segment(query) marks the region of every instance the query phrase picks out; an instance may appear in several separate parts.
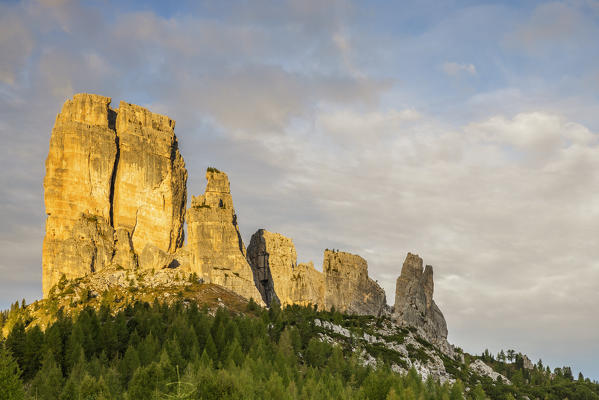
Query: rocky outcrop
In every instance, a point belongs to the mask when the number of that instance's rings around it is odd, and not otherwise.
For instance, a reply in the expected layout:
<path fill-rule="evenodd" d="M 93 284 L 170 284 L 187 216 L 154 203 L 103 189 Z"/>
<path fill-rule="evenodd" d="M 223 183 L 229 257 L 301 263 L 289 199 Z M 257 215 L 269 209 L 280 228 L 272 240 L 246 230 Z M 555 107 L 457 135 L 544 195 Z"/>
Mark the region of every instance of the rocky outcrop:
<path fill-rule="evenodd" d="M 357 255 L 326 249 L 324 255 L 323 263 L 324 283 L 324 308 L 329 309 L 334 308 L 338 311 L 353 314 L 381 315 L 386 303 L 385 291 L 374 281 L 368 277 L 368 266 L 366 260 Z"/>
<path fill-rule="evenodd" d="M 400 324 L 420 328 L 425 337 L 434 344 L 447 346 L 447 326 L 443 314 L 433 300 L 434 285 L 433 280 L 433 266 L 427 265 L 423 270 L 423 260 L 417 255 L 408 253 L 396 283 L 396 293 L 394 311 L 394 317 Z"/>
<path fill-rule="evenodd" d="M 47 219 L 42 258 L 44 296 L 48 295 L 50 289 L 63 276 L 73 278 L 94 272 L 113 264 L 126 268 L 136 268 L 140 251 L 147 243 L 169 253 L 174 253 L 183 243 L 183 224 L 185 212 L 187 174 L 174 133 L 174 122 L 167 117 L 152 113 L 141 107 L 122 102 L 117 110 L 110 109 L 111 98 L 89 94 L 76 94 L 72 100 L 67 100 L 57 118 L 52 132 L 44 182 Z"/>
<path fill-rule="evenodd" d="M 253 272 L 256 286 L 260 292 L 264 301 L 268 306 L 275 300 L 282 306 L 296 304 L 307 305 L 309 304 L 323 306 L 324 284 L 322 273 L 316 270 L 312 263 L 297 265 L 297 254 L 292 240 L 278 233 L 272 233 L 260 228 L 252 237 L 247 250 L 247 258 Z"/>
<path fill-rule="evenodd" d="M 296 251 L 292 240 L 280 234 L 260 229 L 252 237 L 246 254 L 253 271 L 255 282 L 265 303 L 269 305 L 275 300 L 282 305 L 316 305 L 320 308 L 329 310 L 332 308 L 345 313 L 380 315 L 386 305 L 385 293 L 378 284 L 368 277 L 367 262 L 359 256 L 347 253 L 328 250 L 324 252 L 323 272 L 317 271 L 312 263 L 298 265 Z"/>
<path fill-rule="evenodd" d="M 477 359 L 469 365 L 469 368 L 475 373 L 481 376 L 485 376 L 490 378 L 494 381 L 498 381 L 498 377 L 505 384 L 511 384 L 511 382 L 503 375 L 495 371 L 489 366 L 481 360 Z"/>
<path fill-rule="evenodd" d="M 254 283 L 253 273 L 246 259 L 246 251 L 240 234 L 231 194 L 228 175 L 210 167 L 206 174 L 207 184 L 205 194 L 200 196 L 192 196 L 192 203 L 187 215 L 188 237 L 188 244 L 191 268 L 206 282 L 220 285 L 237 293 L 248 299 L 252 298 L 259 303 L 263 303 L 261 295 Z"/>

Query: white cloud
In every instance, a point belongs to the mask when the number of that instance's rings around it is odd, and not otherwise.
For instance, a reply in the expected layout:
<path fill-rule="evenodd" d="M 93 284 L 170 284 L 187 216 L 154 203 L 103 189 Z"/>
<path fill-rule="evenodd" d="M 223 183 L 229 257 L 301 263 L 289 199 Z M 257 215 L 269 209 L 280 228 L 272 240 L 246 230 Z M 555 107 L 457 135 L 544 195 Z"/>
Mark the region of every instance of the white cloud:
<path fill-rule="evenodd" d="M 513 119 L 508 119 L 502 116 L 497 116 L 482 122 L 470 124 L 467 128 L 468 132 L 481 134 L 487 141 L 501 145 L 506 145 L 513 149 L 522 150 L 545 158 L 552 157 L 553 152 L 572 146 L 584 146 L 596 141 L 596 137 L 585 127 L 579 124 L 567 121 L 561 116 L 539 112 L 517 114 Z"/>
<path fill-rule="evenodd" d="M 463 72 L 472 75 L 476 75 L 477 71 L 475 66 L 472 64 L 462 64 L 454 62 L 445 62 L 442 66 L 442 70 L 448 75 L 455 76 Z"/>

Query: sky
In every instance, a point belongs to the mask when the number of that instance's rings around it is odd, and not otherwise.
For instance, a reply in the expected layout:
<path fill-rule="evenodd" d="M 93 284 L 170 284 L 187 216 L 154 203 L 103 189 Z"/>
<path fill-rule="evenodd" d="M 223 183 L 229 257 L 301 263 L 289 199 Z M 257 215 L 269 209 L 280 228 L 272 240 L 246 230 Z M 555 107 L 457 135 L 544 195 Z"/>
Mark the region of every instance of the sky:
<path fill-rule="evenodd" d="M 64 101 L 80 91 L 110 96 L 115 108 L 122 99 L 176 119 L 176 132 L 189 174 L 188 196 L 203 194 L 207 165 L 227 172 L 245 244 L 259 227 L 293 238 L 300 262 L 312 261 L 320 268 L 325 247 L 358 253 L 368 260 L 370 274 L 386 291 L 388 304 L 394 303 L 395 282 L 407 252 L 416 253 L 435 268 L 435 299 L 447 319 L 450 342 L 472 353 L 512 348 L 553 367 L 567 366 L 599 380 L 599 96 L 599 0 L 539 1 L 321 1 L 317 0 L 165 2 L 34 0 L 0 2 L 0 309 L 23 297 L 29 302 L 41 298 L 41 257 L 45 218 L 42 185 L 51 129 Z"/>

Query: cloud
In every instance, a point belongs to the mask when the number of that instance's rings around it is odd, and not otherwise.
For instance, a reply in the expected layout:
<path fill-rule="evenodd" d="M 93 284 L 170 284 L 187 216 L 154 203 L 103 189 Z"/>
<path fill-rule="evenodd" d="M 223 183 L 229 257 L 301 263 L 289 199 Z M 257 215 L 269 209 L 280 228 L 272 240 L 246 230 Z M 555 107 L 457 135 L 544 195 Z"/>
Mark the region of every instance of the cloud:
<path fill-rule="evenodd" d="M 535 54 L 551 54 L 562 53 L 575 54 L 587 49 L 596 54 L 592 49 L 590 39 L 596 36 L 599 30 L 594 18 L 597 14 L 597 2 L 573 1 L 555 1 L 540 4 L 532 12 L 529 19 L 524 21 L 512 32 L 506 35 L 506 43 L 510 46 Z"/>
<path fill-rule="evenodd" d="M 0 4 L 0 52 L 2 56 L 0 59 L 0 82 L 11 85 L 15 84 L 19 71 L 23 70 L 35 44 L 34 38 L 25 22 L 23 11 L 18 5 Z"/>
<path fill-rule="evenodd" d="M 517 114 L 513 119 L 507 119 L 502 116 L 493 117 L 486 121 L 472 124 L 466 129 L 470 132 L 476 132 L 484 136 L 485 140 L 499 144 L 509 146 L 509 149 L 524 151 L 537 157 L 551 158 L 554 152 L 573 146 L 585 146 L 597 141 L 596 136 L 591 133 L 588 128 L 576 123 L 567 121 L 562 116 L 538 112 Z"/>
<path fill-rule="evenodd" d="M 472 75 L 476 75 L 477 71 L 475 66 L 472 64 L 462 64 L 454 62 L 445 62 L 442 66 L 443 71 L 450 76 L 455 76 L 463 72 Z"/>

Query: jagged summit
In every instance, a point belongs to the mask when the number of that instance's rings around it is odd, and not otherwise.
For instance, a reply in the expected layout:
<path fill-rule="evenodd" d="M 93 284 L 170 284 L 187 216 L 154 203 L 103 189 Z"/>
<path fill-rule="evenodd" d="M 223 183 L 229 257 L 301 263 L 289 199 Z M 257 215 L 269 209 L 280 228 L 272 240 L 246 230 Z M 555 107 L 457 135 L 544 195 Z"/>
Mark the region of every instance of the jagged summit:
<path fill-rule="evenodd" d="M 175 121 L 136 105 L 120 101 L 118 110 L 110 107 L 111 98 L 90 94 L 78 94 L 65 103 L 57 118 L 51 137 L 44 182 L 47 219 L 43 251 L 43 289 L 45 298 L 63 276 L 71 280 L 106 270 L 146 271 L 150 273 L 169 268 L 185 274 L 195 273 L 203 282 L 216 284 L 261 304 L 310 304 L 326 310 L 334 309 L 348 314 L 369 315 L 391 315 L 383 290 L 368 274 L 368 263 L 359 255 L 329 250 L 324 251 L 321 273 L 311 264 L 298 264 L 295 246 L 290 238 L 261 229 L 252 236 L 247 251 L 242 239 L 227 174 L 209 166 L 206 172 L 206 188 L 204 194 L 192 197 L 191 206 L 187 211 L 187 173 L 174 131 Z M 398 279 L 393 317 L 402 324 L 418 327 L 433 342 L 446 345 L 447 328 L 442 314 L 432 299 L 433 290 L 432 267 L 422 268 L 422 259 L 409 253 Z M 188 225 L 188 243 L 184 246 L 184 221 Z"/>

